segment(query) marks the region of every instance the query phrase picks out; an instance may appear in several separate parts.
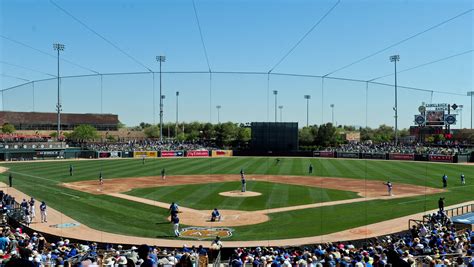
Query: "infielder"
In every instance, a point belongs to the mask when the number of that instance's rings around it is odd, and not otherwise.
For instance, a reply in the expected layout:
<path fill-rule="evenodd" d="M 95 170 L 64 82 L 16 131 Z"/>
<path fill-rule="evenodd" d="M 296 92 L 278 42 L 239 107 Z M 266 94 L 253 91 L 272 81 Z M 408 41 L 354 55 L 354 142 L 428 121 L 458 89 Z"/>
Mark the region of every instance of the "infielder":
<path fill-rule="evenodd" d="M 46 222 L 47 222 L 47 207 L 45 201 L 42 201 L 40 207 L 41 223 Z"/>
<path fill-rule="evenodd" d="M 9 180 L 9 187 L 12 187 L 12 183 L 13 179 L 12 173 L 10 173 L 8 178 Z"/>
<path fill-rule="evenodd" d="M 242 184 L 241 188 L 241 192 L 246 192 L 246 180 L 244 175 L 242 175 L 241 178 L 241 184 Z"/>
<path fill-rule="evenodd" d="M 74 176 L 73 175 L 74 168 L 72 164 L 70 164 L 69 169 L 70 176 Z"/>
<path fill-rule="evenodd" d="M 465 175 L 463 174 L 461 174 L 461 184 L 464 185 L 465 185 Z"/>
<path fill-rule="evenodd" d="M 166 179 L 165 172 L 166 174 L 165 169 L 164 167 L 161 171 L 161 176 L 162 180 L 165 180 Z"/>
<path fill-rule="evenodd" d="M 99 177 L 99 184 L 102 185 L 103 185 L 103 177 L 102 172 L 100 172 Z"/>
<path fill-rule="evenodd" d="M 393 186 L 391 182 L 389 180 L 385 183 L 383 184 L 387 186 L 387 188 L 389 196 L 392 196 L 392 190 Z"/>

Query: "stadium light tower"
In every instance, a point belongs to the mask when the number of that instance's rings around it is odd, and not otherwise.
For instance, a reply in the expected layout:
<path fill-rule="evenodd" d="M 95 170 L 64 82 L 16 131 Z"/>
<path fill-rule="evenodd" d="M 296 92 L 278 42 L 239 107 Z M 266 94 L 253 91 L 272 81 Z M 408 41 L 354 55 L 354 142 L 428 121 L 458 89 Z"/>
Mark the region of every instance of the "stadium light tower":
<path fill-rule="evenodd" d="M 332 112 L 332 123 L 334 127 L 334 109 L 335 105 L 334 104 L 330 104 L 330 105 Z"/>
<path fill-rule="evenodd" d="M 277 107 L 280 109 L 280 122 L 282 122 L 282 113 L 283 105 L 281 105 Z"/>
<path fill-rule="evenodd" d="M 162 134 L 163 128 L 163 100 L 164 98 L 162 94 L 162 63 L 166 61 L 166 57 L 164 56 L 156 56 L 157 63 L 158 61 L 160 65 L 160 141 L 162 141 L 162 137 L 163 133 Z"/>
<path fill-rule="evenodd" d="M 60 51 L 64 51 L 66 45 L 58 43 L 54 43 L 53 45 L 53 49 L 57 51 L 57 106 L 56 104 L 57 112 L 57 140 L 61 139 L 60 138 L 60 134 L 61 126 L 60 127 L 61 119 L 61 111 L 60 92 L 60 66 L 59 61 Z"/>
<path fill-rule="evenodd" d="M 307 103 L 306 116 L 306 127 L 310 126 L 309 125 L 309 101 L 311 98 L 311 96 L 309 95 L 304 95 L 304 100 L 305 98 Z"/>
<path fill-rule="evenodd" d="M 217 114 L 218 124 L 220 124 L 220 110 L 222 106 L 221 105 L 217 105 L 216 107 L 217 111 Z"/>
<path fill-rule="evenodd" d="M 277 98 L 278 92 L 277 90 L 273 90 L 273 93 L 275 97 L 275 111 L 274 109 L 275 117 L 275 122 L 277 122 Z"/>
<path fill-rule="evenodd" d="M 469 91 L 468 93 L 467 91 L 467 96 L 470 96 L 471 98 L 471 119 L 470 128 L 473 129 L 473 101 L 474 91 Z"/>
<path fill-rule="evenodd" d="M 398 145 L 398 110 L 397 83 L 397 61 L 401 60 L 399 55 L 392 55 L 394 56 L 390 56 L 390 61 L 393 62 L 394 62 L 394 66 L 395 70 L 394 69 L 395 79 L 395 104 L 394 108 L 395 116 L 395 145 Z"/>
<path fill-rule="evenodd" d="M 176 117 L 175 132 L 175 138 L 179 137 L 178 136 L 178 107 L 179 101 L 178 103 L 179 95 L 179 91 L 176 91 Z"/>

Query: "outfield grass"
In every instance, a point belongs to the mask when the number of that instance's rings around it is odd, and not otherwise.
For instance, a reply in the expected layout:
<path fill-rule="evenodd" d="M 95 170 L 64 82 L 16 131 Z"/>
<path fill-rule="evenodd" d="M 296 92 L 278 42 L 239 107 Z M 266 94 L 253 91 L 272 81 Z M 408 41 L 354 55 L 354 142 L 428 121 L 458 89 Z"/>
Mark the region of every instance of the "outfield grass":
<path fill-rule="evenodd" d="M 186 185 L 146 188 L 135 189 L 126 193 L 130 195 L 168 203 L 177 202 L 182 206 L 197 209 L 203 210 L 215 208 L 222 209 L 245 210 L 251 211 L 308 204 L 314 203 L 340 200 L 354 198 L 358 198 L 357 193 L 353 192 L 294 185 L 276 183 L 259 181 L 248 181 L 247 186 L 247 190 L 261 193 L 263 195 L 245 198 L 227 197 L 219 195 L 220 192 L 234 191 L 235 190 L 240 191 L 241 187 L 241 182 L 228 182 Z"/>
<path fill-rule="evenodd" d="M 441 196 L 446 196 L 446 206 L 467 201 L 474 200 L 474 167 L 460 164 L 436 164 L 424 162 L 415 162 L 302 158 L 282 158 L 280 164 L 276 165 L 274 158 L 235 157 L 230 158 L 182 159 L 149 159 L 143 166 L 141 160 L 136 159 L 114 160 L 85 160 L 72 162 L 76 171 L 73 177 L 69 176 L 69 162 L 62 161 L 54 162 L 29 162 L 0 165 L 9 167 L 14 176 L 14 187 L 41 200 L 45 200 L 52 207 L 77 220 L 95 229 L 123 234 L 150 237 L 168 237 L 171 233 L 171 227 L 166 221 L 167 211 L 156 207 L 103 195 L 93 195 L 61 187 L 59 183 L 96 179 L 101 170 L 105 179 L 112 178 L 148 176 L 159 176 L 162 168 L 166 168 L 167 175 L 182 174 L 238 174 L 242 167 L 247 174 L 296 175 L 307 175 L 307 169 L 310 162 L 314 167 L 314 176 L 345 177 L 357 179 L 379 180 L 384 181 L 390 178 L 396 188 L 397 183 L 406 183 L 438 188 L 442 188 L 441 177 L 445 172 L 448 176 L 448 192 L 437 195 L 365 202 L 270 214 L 270 222 L 250 226 L 236 227 L 232 240 L 253 240 L 311 236 L 328 233 L 424 211 L 430 209 L 436 208 L 436 200 Z M 461 187 L 459 176 L 463 172 L 466 176 L 467 185 Z M 8 173 L 1 175 L 1 181 L 7 182 Z M 290 195 L 291 202 L 295 196 Z M 214 205 L 206 208 L 212 209 Z"/>

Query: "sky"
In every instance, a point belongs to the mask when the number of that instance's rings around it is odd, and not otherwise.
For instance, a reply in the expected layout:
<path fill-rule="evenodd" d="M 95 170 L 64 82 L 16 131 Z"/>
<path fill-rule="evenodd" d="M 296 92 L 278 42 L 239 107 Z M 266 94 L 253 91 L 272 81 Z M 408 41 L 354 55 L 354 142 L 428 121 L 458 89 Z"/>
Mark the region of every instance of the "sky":
<path fill-rule="evenodd" d="M 394 72 L 394 63 L 389 60 L 390 55 L 400 54 L 400 61 L 396 63 L 399 71 L 462 53 L 449 59 L 397 74 L 398 85 L 426 89 L 426 91 L 398 88 L 399 127 L 413 126 L 414 116 L 422 103 L 443 103 L 463 105 L 456 128 L 471 126 L 471 99 L 465 94 L 473 89 L 474 2 L 469 0 L 440 1 L 436 0 L 401 1 L 389 0 L 336 0 L 309 1 L 305 0 L 239 1 L 194 0 L 202 35 L 202 42 L 192 0 L 157 1 L 147 0 L 1 0 L 0 5 L 0 85 L 3 110 L 54 112 L 57 99 L 57 61 L 52 44 L 59 42 L 67 47 L 60 54 L 61 97 L 62 111 L 68 113 L 115 113 L 129 127 L 143 122 L 159 123 L 159 100 L 160 76 L 156 55 L 166 55 L 166 61 L 162 65 L 163 118 L 165 122 L 174 122 L 176 118 L 176 91 L 180 92 L 178 103 L 178 121 L 221 121 L 246 122 L 275 120 L 275 99 L 272 90 L 277 92 L 277 120 L 298 122 L 300 127 L 308 124 L 319 124 L 333 121 L 338 124 L 375 127 L 381 124 L 394 125 L 394 87 L 335 79 L 335 77 L 365 81 Z M 334 72 L 340 68 L 392 45 L 394 46 L 347 68 Z M 397 45 L 401 41 L 458 15 L 467 13 Z M 322 76 L 331 73 L 325 78 L 284 76 L 280 73 Z M 381 83 L 394 84 L 394 75 L 376 80 Z M 259 74 L 231 74 L 222 72 L 255 72 Z M 93 75 L 84 77 L 66 78 L 77 75 Z M 304 95 L 311 95 L 309 102 L 304 99 Z M 172 73 L 168 72 L 200 72 L 196 73 Z M 217 105 L 221 106 L 218 117 Z M 309 31 L 320 20 L 319 25 Z"/>

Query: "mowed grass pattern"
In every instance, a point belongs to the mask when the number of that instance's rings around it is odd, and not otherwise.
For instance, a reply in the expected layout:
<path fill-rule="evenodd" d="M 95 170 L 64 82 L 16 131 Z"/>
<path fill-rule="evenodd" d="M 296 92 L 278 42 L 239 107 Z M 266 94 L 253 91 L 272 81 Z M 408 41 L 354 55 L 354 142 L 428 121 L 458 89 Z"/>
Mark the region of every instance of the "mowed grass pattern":
<path fill-rule="evenodd" d="M 261 193 L 263 195 L 252 197 L 227 197 L 219 195 L 220 192 L 234 191 L 235 190 L 240 191 L 241 187 L 241 182 L 229 182 L 172 186 L 135 189 L 126 193 L 130 195 L 168 203 L 175 202 L 182 206 L 202 210 L 206 210 L 214 208 L 222 209 L 245 210 L 250 211 L 300 205 L 354 198 L 358 198 L 357 193 L 347 191 L 343 191 L 285 184 L 249 180 L 247 184 L 247 190 Z"/>
<path fill-rule="evenodd" d="M 220 174 L 238 174 L 242 167 L 247 174 L 278 175 L 307 175 L 307 169 L 310 163 L 314 166 L 314 176 L 337 177 L 385 181 L 389 178 L 393 183 L 396 191 L 397 182 L 438 188 L 442 188 L 441 177 L 444 173 L 448 176 L 448 192 L 441 194 L 398 199 L 373 201 L 271 214 L 269 222 L 251 226 L 236 227 L 232 240 L 246 240 L 277 239 L 310 236 L 334 232 L 437 208 L 437 198 L 444 196 L 448 205 L 474 200 L 474 166 L 458 164 L 438 164 L 418 162 L 302 158 L 281 158 L 280 164 L 276 164 L 275 158 L 253 157 L 234 157 L 232 158 L 178 159 L 147 159 L 144 165 L 140 159 L 106 160 L 85 160 L 70 162 L 63 161 L 53 162 L 30 162 L 7 164 L 0 164 L 9 168 L 14 176 L 14 187 L 40 200 L 44 200 L 52 207 L 84 224 L 99 230 L 137 236 L 156 237 L 171 237 L 171 226 L 166 220 L 167 210 L 109 196 L 93 195 L 61 187 L 59 183 L 97 179 L 101 170 L 105 179 L 126 177 L 159 176 L 162 168 L 166 169 L 167 175 Z M 466 175 L 467 185 L 461 186 L 459 177 L 462 172 Z M 70 178 L 68 169 L 72 162 L 76 173 Z M 271 203 L 281 201 L 277 194 L 269 199 Z M 8 173 L 4 173 L 0 177 L 3 182 L 7 182 Z M 288 201 L 299 197 L 292 194 L 287 194 Z M 215 203 L 211 203 L 208 209 L 212 209 Z"/>

